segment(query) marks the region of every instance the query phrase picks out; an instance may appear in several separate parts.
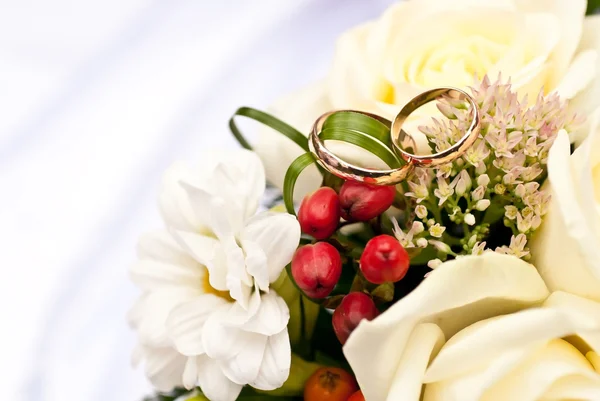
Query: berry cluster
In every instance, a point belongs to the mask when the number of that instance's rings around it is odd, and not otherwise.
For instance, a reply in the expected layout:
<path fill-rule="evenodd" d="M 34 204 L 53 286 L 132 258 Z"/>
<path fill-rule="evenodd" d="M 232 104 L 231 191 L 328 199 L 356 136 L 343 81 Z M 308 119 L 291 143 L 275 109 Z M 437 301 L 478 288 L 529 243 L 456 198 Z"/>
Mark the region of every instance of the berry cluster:
<path fill-rule="evenodd" d="M 299 209 L 298 218 L 303 233 L 312 237 L 314 241 L 298 248 L 291 262 L 291 273 L 298 287 L 311 299 L 324 299 L 330 296 L 338 284 L 344 268 L 353 269 L 353 274 L 368 285 L 358 289 L 353 285 L 350 293 L 336 296 L 341 299 L 334 312 L 332 321 L 336 335 L 343 345 L 352 331 L 362 319 L 372 320 L 379 312 L 369 290 L 379 285 L 397 282 L 406 276 L 410 263 L 409 254 L 395 237 L 385 234 L 377 235 L 369 239 L 357 258 L 356 248 L 351 251 L 341 246 L 336 238 L 336 234 L 342 225 L 353 223 L 368 222 L 376 219 L 393 204 L 396 193 L 395 186 L 378 186 L 352 181 L 345 181 L 338 192 L 329 187 L 322 187 L 304 198 Z M 353 268 L 358 261 L 358 269 Z"/>

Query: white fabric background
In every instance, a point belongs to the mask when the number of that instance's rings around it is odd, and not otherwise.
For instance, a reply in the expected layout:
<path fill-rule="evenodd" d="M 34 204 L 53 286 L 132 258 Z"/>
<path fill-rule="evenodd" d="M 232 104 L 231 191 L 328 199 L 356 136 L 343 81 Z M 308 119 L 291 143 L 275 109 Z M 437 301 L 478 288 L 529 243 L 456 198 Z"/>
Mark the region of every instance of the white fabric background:
<path fill-rule="evenodd" d="M 127 268 L 134 259 L 135 238 L 143 231 L 160 224 L 155 198 L 161 172 L 176 159 L 194 159 L 204 148 L 237 146 L 227 130 L 227 119 L 238 105 L 265 107 L 279 96 L 326 75 L 336 36 L 350 26 L 378 15 L 393 0 L 104 0 L 0 1 L 0 248 L 2 276 L 0 280 L 0 393 L 3 400 L 60 401 L 137 401 L 150 389 L 141 371 L 133 371 L 128 363 L 135 338 L 126 325 L 125 315 L 138 292 L 128 281 Z"/>

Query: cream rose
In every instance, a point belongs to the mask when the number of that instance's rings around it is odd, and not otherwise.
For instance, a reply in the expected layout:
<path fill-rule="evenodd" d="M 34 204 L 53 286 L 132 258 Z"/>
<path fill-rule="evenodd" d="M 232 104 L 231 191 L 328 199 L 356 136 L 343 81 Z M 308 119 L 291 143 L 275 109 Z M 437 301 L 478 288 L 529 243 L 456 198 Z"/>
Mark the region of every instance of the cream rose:
<path fill-rule="evenodd" d="M 552 189 L 552 196 L 548 214 L 530 245 L 533 261 L 551 290 L 561 290 L 600 301 L 600 108 L 592 116 L 589 121 L 590 133 L 580 147 L 571 155 L 569 141 L 565 134 L 559 135 L 551 150 L 548 163 L 549 177 L 548 181 Z"/>
<path fill-rule="evenodd" d="M 571 100 L 575 108 L 585 115 L 600 105 L 600 16 L 584 18 L 586 0 L 413 0 L 400 2 L 389 9 L 379 19 L 354 28 L 341 36 L 328 79 L 284 98 L 273 107 L 274 114 L 307 133 L 313 121 L 321 114 L 332 109 L 355 109 L 374 112 L 391 119 L 410 98 L 426 89 L 437 86 L 453 86 L 464 87 L 472 84 L 475 76 L 487 74 L 493 79 L 500 73 L 521 93 L 536 97 L 542 88 L 547 92 L 555 90 Z M 278 186 L 282 185 L 286 168 L 302 152 L 295 144 L 265 129 L 256 148 L 266 167 L 268 179 Z M 298 193 L 302 194 L 318 185 L 318 172 L 314 169 L 299 180 Z"/>
<path fill-rule="evenodd" d="M 363 321 L 352 334 L 344 348 L 344 352 L 355 373 L 367 401 L 472 401 L 597 400 L 600 393 L 600 303 L 563 292 L 550 293 L 534 267 L 513 256 L 488 253 L 480 256 L 469 256 L 445 263 L 432 272 L 420 286 L 373 321 Z"/>

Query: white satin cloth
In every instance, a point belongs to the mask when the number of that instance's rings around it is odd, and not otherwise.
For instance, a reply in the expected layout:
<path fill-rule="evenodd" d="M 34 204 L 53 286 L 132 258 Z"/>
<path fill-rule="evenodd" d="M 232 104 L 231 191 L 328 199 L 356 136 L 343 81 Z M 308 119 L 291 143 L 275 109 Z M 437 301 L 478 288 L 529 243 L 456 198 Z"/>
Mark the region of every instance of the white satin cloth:
<path fill-rule="evenodd" d="M 393 0 L 110 0 L 96 1 L 52 0 L 0 1 L 0 222 L 1 248 L 0 309 L 2 320 L 0 343 L 0 390 L 3 401 L 137 401 L 151 390 L 141 371 L 130 368 L 130 355 L 136 339 L 127 326 L 125 315 L 138 293 L 128 280 L 127 269 L 135 257 L 135 245 L 138 234 L 161 224 L 156 205 L 156 192 L 162 171 L 177 159 L 194 159 L 203 149 L 237 146 L 227 130 L 228 118 L 238 106 L 247 105 L 264 108 L 279 96 L 325 76 L 333 52 L 336 36 L 351 26 L 379 15 Z"/>

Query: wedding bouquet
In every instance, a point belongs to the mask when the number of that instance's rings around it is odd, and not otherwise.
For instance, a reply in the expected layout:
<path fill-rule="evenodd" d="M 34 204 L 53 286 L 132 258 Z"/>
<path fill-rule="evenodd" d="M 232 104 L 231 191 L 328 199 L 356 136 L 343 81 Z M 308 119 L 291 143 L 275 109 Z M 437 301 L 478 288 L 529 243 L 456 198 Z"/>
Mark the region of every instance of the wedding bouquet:
<path fill-rule="evenodd" d="M 395 4 L 380 19 L 353 29 L 341 36 L 329 79 L 285 98 L 268 113 L 242 106 L 230 120 L 230 129 L 244 149 L 204 153 L 195 164 L 176 163 L 165 172 L 158 199 L 165 227 L 141 237 L 131 278 L 143 291 L 128 317 L 140 340 L 133 361 L 141 364 L 158 393 L 147 400 L 460 401 L 600 400 L 600 16 L 586 16 L 585 1 L 488 0 L 414 0 Z M 237 124 L 241 117 L 262 123 L 258 141 L 248 141 Z M 588 3 L 589 12 L 599 4 Z"/>

